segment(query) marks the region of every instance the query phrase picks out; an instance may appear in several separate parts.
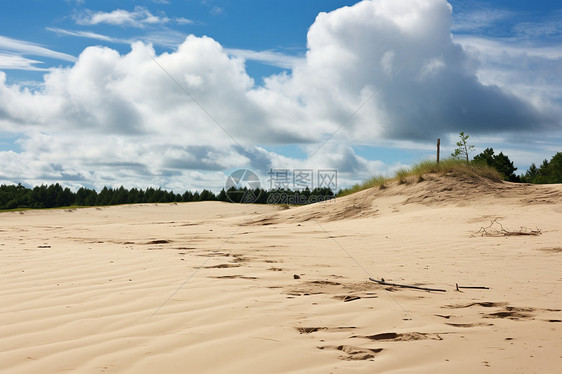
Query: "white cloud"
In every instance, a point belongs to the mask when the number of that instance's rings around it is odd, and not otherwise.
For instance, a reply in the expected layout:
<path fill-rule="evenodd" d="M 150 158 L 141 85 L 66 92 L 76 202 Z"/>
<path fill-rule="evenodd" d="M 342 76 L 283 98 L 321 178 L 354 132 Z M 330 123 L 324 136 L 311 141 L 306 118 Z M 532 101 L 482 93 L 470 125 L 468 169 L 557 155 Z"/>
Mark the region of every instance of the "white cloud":
<path fill-rule="evenodd" d="M 165 16 L 158 16 L 154 15 L 146 8 L 138 5 L 132 12 L 127 10 L 119 9 L 109 12 L 87 10 L 76 18 L 76 22 L 81 25 L 96 25 L 105 23 L 113 25 L 137 27 L 141 28 L 147 25 L 162 24 L 169 22 L 169 18 Z"/>
<path fill-rule="evenodd" d="M 467 12 L 460 12 L 454 17 L 454 21 L 451 28 L 453 32 L 470 32 L 479 31 L 490 27 L 494 25 L 498 22 L 509 18 L 514 15 L 511 11 L 503 9 L 482 8 L 480 9 L 474 10 Z"/>
<path fill-rule="evenodd" d="M 76 62 L 76 57 L 63 53 L 51 50 L 34 43 L 29 42 L 11 38 L 0 35 L 0 52 L 10 52 L 15 53 L 21 55 L 29 55 L 46 57 L 61 60 L 72 62 Z"/>
<path fill-rule="evenodd" d="M 384 53 L 382 57 L 380 62 L 384 72 L 386 75 L 391 76 L 393 71 L 394 59 L 395 55 L 394 51 L 390 50 Z"/>
<path fill-rule="evenodd" d="M 446 65 L 442 57 L 435 57 L 428 60 L 423 65 L 420 72 L 419 76 L 418 76 L 420 80 L 430 79 L 440 73 L 440 71 L 446 68 Z"/>
<path fill-rule="evenodd" d="M 194 21 L 190 19 L 188 19 L 184 17 L 179 17 L 174 19 L 175 22 L 181 25 L 192 24 L 194 23 Z"/>
<path fill-rule="evenodd" d="M 469 54 L 479 61 L 478 77 L 484 84 L 497 86 L 529 103 L 543 112 L 562 114 L 562 49 L 558 46 L 534 46 L 525 41 L 504 40 L 498 39 L 492 40 L 483 38 L 462 36 L 454 38 Z"/>
<path fill-rule="evenodd" d="M 547 19 L 543 19 L 538 22 L 521 22 L 514 27 L 514 31 L 517 36 L 521 38 L 537 38 L 560 37 L 562 34 L 562 10 L 551 12 Z"/>
<path fill-rule="evenodd" d="M 41 64 L 43 62 L 39 61 L 30 59 L 20 56 L 12 54 L 8 54 L 0 53 L 0 69 L 9 70 L 17 70 L 40 71 L 47 71 L 48 69 L 36 66 L 37 64 Z"/>
<path fill-rule="evenodd" d="M 455 42 L 463 46 L 463 48 L 472 54 L 476 54 L 481 53 L 488 56 L 493 56 L 497 58 L 504 58 L 507 63 L 509 59 L 513 59 L 518 55 L 525 54 L 529 56 L 540 57 L 551 59 L 555 59 L 562 58 L 562 50 L 558 44 L 553 45 L 531 44 L 527 41 L 514 39 L 488 38 L 473 36 L 468 36 L 463 35 L 454 37 Z M 516 63 L 516 60 L 511 63 Z"/>
<path fill-rule="evenodd" d="M 288 55 L 273 51 L 268 50 L 264 51 L 256 51 L 244 49 L 236 49 L 230 48 L 225 50 L 230 54 L 234 56 L 241 57 L 248 60 L 258 61 L 269 65 L 279 67 L 285 69 L 292 69 L 295 65 L 304 59 L 301 57 Z"/>
<path fill-rule="evenodd" d="M 171 48 L 175 48 L 185 40 L 186 36 L 184 33 L 179 32 L 167 29 L 160 31 L 154 31 L 138 37 L 125 39 L 126 38 L 119 38 L 92 32 L 87 31 L 69 30 L 65 29 L 48 27 L 47 30 L 62 36 L 70 36 L 90 39 L 119 44 L 125 44 L 129 45 L 139 41 L 141 41 L 155 45 Z"/>
<path fill-rule="evenodd" d="M 218 6 L 213 6 L 211 10 L 211 14 L 214 15 L 220 15 L 224 13 L 224 9 Z"/>
<path fill-rule="evenodd" d="M 136 39 L 148 43 L 169 48 L 174 49 L 184 41 L 187 35 L 184 33 L 168 29 L 162 29 L 164 30 L 150 32 Z"/>
<path fill-rule="evenodd" d="M 267 81 L 270 90 L 283 92 L 300 100 L 306 108 L 306 112 L 318 122 L 324 120 L 324 137 L 334 131 L 363 103 L 363 99 L 384 84 L 383 88 L 357 114 L 341 134 L 353 141 L 377 138 L 433 139 L 444 133 L 461 131 L 486 132 L 523 131 L 533 126 L 537 129 L 560 128 L 560 121 L 556 111 L 550 111 L 527 100 L 513 96 L 511 91 L 479 81 L 477 61 L 454 42 L 450 33 L 451 7 L 444 1 L 420 1 L 403 2 L 383 1 L 366 1 L 319 16 L 309 30 L 306 60 L 296 66 L 290 78 L 274 77 Z M 405 68 L 390 82 L 386 83 L 391 67 L 399 66 L 405 61 L 409 61 Z"/>
<path fill-rule="evenodd" d="M 116 38 L 94 32 L 86 31 L 66 30 L 68 29 L 56 28 L 48 27 L 47 30 L 55 33 L 61 36 L 71 36 L 92 39 L 97 40 L 114 43 L 125 44 L 129 44 L 133 41 L 129 39 Z"/>
<path fill-rule="evenodd" d="M 21 135 L 21 153 L 0 152 L 3 167 L 0 179 L 16 179 L 21 175 L 28 181 L 66 180 L 70 183 L 89 183 L 97 187 L 104 185 L 148 185 L 197 187 L 189 179 L 196 177 L 203 183 L 216 186 L 222 171 L 237 167 L 248 167 L 264 173 L 270 168 L 337 168 L 344 179 L 351 182 L 391 170 L 399 165 L 391 166 L 359 156 L 351 145 L 421 144 L 422 149 L 430 141 L 463 130 L 475 136 L 540 133 L 545 131 L 560 134 L 560 57 L 546 57 L 539 48 L 525 55 L 517 46 L 505 47 L 502 53 L 486 53 L 485 44 L 456 39 L 450 35 L 451 7 L 443 0 L 415 0 L 405 1 L 366 1 L 328 13 L 321 13 L 308 31 L 308 52 L 300 59 L 265 51 L 227 50 L 212 38 L 190 36 L 173 51 L 157 55 L 150 44 L 136 41 L 126 55 L 108 47 L 88 47 L 71 67 L 50 69 L 41 86 L 32 90 L 8 83 L 5 74 L 0 72 L 0 131 Z M 261 87 L 245 71 L 245 59 L 253 59 L 290 68 L 290 72 L 269 76 Z M 300 144 L 309 157 L 298 159 L 266 151 L 268 145 Z M 107 13 L 96 18 L 95 22 L 137 23 L 146 18 Z M 107 41 L 103 35 L 52 29 L 56 32 Z M 536 67 L 517 79 L 512 75 L 530 68 L 532 62 Z M 323 147 L 322 142 L 341 128 L 336 136 Z"/>

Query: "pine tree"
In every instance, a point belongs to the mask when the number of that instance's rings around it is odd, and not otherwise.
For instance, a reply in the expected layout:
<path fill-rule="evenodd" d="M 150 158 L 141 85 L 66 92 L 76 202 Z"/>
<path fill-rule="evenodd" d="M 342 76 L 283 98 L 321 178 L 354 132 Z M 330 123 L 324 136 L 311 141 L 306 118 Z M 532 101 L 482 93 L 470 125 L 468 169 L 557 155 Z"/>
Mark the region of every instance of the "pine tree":
<path fill-rule="evenodd" d="M 474 145 L 472 145 L 468 144 L 468 141 L 469 135 L 464 133 L 465 132 L 460 132 L 459 136 L 460 140 L 456 143 L 457 147 L 451 155 L 453 158 L 466 159 L 466 162 L 469 163 L 469 158 L 470 152 L 474 150 Z"/>

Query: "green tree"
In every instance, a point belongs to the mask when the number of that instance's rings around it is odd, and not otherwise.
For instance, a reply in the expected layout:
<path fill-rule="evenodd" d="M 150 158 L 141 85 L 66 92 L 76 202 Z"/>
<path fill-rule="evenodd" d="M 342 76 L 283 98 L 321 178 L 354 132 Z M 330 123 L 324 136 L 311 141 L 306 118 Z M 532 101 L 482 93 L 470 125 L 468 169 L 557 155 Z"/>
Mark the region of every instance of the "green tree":
<path fill-rule="evenodd" d="M 549 171 L 550 167 L 549 162 L 546 158 L 539 167 L 537 171 L 537 174 L 532 182 L 532 183 L 539 184 L 545 184 L 549 183 Z"/>
<path fill-rule="evenodd" d="M 558 152 L 551 158 L 550 163 L 546 158 L 538 168 L 533 162 L 525 174 L 521 176 L 522 181 L 529 183 L 541 184 L 554 183 L 562 183 L 562 152 Z"/>
<path fill-rule="evenodd" d="M 545 177 L 545 179 L 548 175 L 549 163 L 547 159 L 544 159 L 538 170 L 538 176 L 541 177 Z"/>
<path fill-rule="evenodd" d="M 57 197 L 59 197 L 59 202 L 62 202 L 63 199 L 62 196 L 63 189 L 59 183 L 55 183 L 57 184 L 52 184 L 47 187 L 46 191 L 46 195 L 44 205 L 47 208 L 57 207 Z"/>
<path fill-rule="evenodd" d="M 127 203 L 131 204 L 138 203 L 139 201 L 139 191 L 137 188 L 133 188 L 127 192 Z"/>
<path fill-rule="evenodd" d="M 75 204 L 79 206 L 83 206 L 86 205 L 85 203 L 90 191 L 87 189 L 83 187 L 82 187 L 80 188 L 79 188 L 75 195 Z"/>
<path fill-rule="evenodd" d="M 533 182 L 534 183 L 546 184 L 547 183 L 562 183 L 562 152 L 558 152 L 551 158 L 550 162 L 545 159 L 537 171 L 537 175 Z"/>
<path fill-rule="evenodd" d="M 189 192 L 191 191 L 186 191 L 182 196 L 182 201 L 185 202 L 190 202 L 194 201 L 193 193 Z"/>
<path fill-rule="evenodd" d="M 217 200 L 220 201 L 224 201 L 222 202 L 228 201 L 228 196 L 226 194 L 226 190 L 225 192 L 224 187 L 220 192 L 218 196 L 217 195 Z"/>
<path fill-rule="evenodd" d="M 114 205 L 123 204 L 127 203 L 127 202 L 129 191 L 127 190 L 122 186 L 120 186 L 120 188 L 116 190 L 115 191 L 110 202 L 110 205 Z"/>
<path fill-rule="evenodd" d="M 216 197 L 213 192 L 205 189 L 203 189 L 199 197 L 199 201 L 212 201 L 216 200 Z"/>
<path fill-rule="evenodd" d="M 468 144 L 469 135 L 464 133 L 465 132 L 460 132 L 459 137 L 460 140 L 456 143 L 457 147 L 451 155 L 453 158 L 466 159 L 466 162 L 469 163 L 469 158 L 470 154 L 474 149 L 474 145 Z"/>
<path fill-rule="evenodd" d="M 19 183 L 17 186 L 13 185 L 0 185 L 0 209 L 6 209 L 25 208 L 30 206 L 31 200 L 31 190 L 25 187 Z"/>
<path fill-rule="evenodd" d="M 500 172 L 506 179 L 512 182 L 519 182 L 520 180 L 518 176 L 514 174 L 517 169 L 509 159 L 508 157 L 501 152 L 497 155 L 494 154 L 493 148 L 488 148 L 481 153 L 475 156 L 472 162 L 476 163 L 485 164 L 494 168 Z"/>
<path fill-rule="evenodd" d="M 97 196 L 96 203 L 95 205 L 104 206 L 109 205 L 111 200 L 113 196 L 113 189 L 109 188 L 108 188 L 104 186 L 103 188 Z"/>
<path fill-rule="evenodd" d="M 93 190 L 89 193 L 88 193 L 87 197 L 86 197 L 83 205 L 88 206 L 92 206 L 96 205 L 96 203 L 98 196 L 97 192 L 94 190 Z"/>
<path fill-rule="evenodd" d="M 562 152 L 557 152 L 552 158 L 549 164 L 549 183 L 562 183 Z"/>
<path fill-rule="evenodd" d="M 474 155 L 473 161 L 476 163 L 483 163 L 491 166 L 493 164 L 494 160 L 494 152 L 493 148 L 486 148 L 483 152 L 475 156 Z"/>
<path fill-rule="evenodd" d="M 72 192 L 67 186 L 63 191 L 62 186 L 57 192 L 55 203 L 56 208 L 57 207 L 68 206 L 73 205 L 75 200 L 75 196 Z"/>
<path fill-rule="evenodd" d="M 532 163 L 527 171 L 524 175 L 521 175 L 521 181 L 525 183 L 534 183 L 534 181 L 538 174 L 538 169 L 535 164 L 536 163 Z"/>

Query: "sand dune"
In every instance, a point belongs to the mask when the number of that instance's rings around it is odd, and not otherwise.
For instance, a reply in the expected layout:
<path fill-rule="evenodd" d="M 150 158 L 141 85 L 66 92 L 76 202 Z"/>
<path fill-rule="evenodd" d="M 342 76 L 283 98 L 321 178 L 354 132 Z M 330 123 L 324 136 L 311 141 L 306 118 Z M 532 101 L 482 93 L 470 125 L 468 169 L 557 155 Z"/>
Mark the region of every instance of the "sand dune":
<path fill-rule="evenodd" d="M 422 182 L 416 180 L 365 191 L 330 202 L 285 210 L 275 206 L 202 203 L 139 205 L 63 210 L 0 213 L 0 371 L 8 373 L 265 373 L 393 373 L 432 372 L 557 373 L 562 365 L 562 185 L 538 186 L 499 183 L 456 176 L 427 175 Z M 431 292 L 377 285 L 369 277 L 396 283 L 444 289 L 448 292 Z M 455 288 L 482 285 L 489 289 Z M 534 232 L 541 235 L 505 235 Z"/>

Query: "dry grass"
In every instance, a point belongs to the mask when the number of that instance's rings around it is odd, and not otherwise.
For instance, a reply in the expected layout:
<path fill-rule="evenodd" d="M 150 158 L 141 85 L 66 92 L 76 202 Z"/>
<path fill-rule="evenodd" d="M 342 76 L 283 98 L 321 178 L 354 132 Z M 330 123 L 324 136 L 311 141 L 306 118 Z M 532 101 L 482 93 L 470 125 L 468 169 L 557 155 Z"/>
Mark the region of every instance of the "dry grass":
<path fill-rule="evenodd" d="M 388 178 L 381 176 L 375 176 L 364 182 L 360 184 L 357 184 L 349 188 L 340 191 L 337 196 L 340 197 L 346 196 L 370 188 L 377 187 L 381 189 L 385 188 Z"/>
<path fill-rule="evenodd" d="M 399 184 L 403 184 L 406 183 L 407 177 L 409 177 L 411 174 L 410 170 L 405 168 L 401 168 L 395 172 L 395 179 L 397 180 Z"/>
<path fill-rule="evenodd" d="M 431 173 L 461 175 L 471 177 L 480 177 L 498 182 L 503 180 L 502 175 L 495 169 L 485 164 L 478 164 L 470 163 L 468 164 L 464 161 L 456 159 L 444 159 L 439 164 L 434 161 L 423 161 L 412 166 L 409 170 L 409 176 L 415 175 L 420 176 Z"/>
<path fill-rule="evenodd" d="M 403 168 L 396 171 L 393 178 L 389 178 L 381 176 L 376 176 L 364 182 L 342 190 L 338 193 L 338 197 L 346 196 L 370 188 L 377 187 L 381 189 L 386 187 L 391 181 L 395 181 L 399 184 L 409 183 L 411 181 L 421 182 L 425 180 L 423 175 L 430 174 L 439 174 L 457 176 L 463 176 L 473 178 L 484 178 L 495 182 L 499 182 L 503 180 L 502 175 L 495 169 L 487 165 L 470 163 L 468 164 L 462 160 L 454 159 L 444 159 L 438 163 L 435 161 L 423 161 L 416 164 L 409 168 Z"/>

